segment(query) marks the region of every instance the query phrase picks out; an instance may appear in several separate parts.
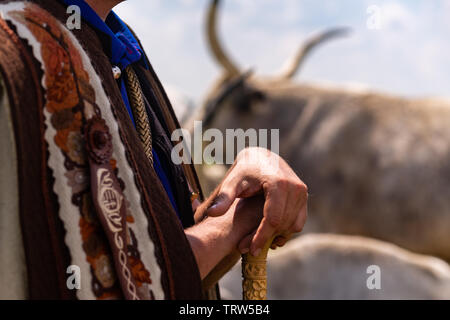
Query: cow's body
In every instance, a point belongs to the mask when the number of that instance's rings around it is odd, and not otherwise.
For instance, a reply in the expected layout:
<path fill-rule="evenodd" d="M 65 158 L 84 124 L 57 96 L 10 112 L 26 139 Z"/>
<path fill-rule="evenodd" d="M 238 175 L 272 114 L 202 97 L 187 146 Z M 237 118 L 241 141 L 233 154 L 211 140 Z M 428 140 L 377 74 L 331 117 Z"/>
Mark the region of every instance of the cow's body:
<path fill-rule="evenodd" d="M 209 32 L 214 55 L 224 68 L 224 75 L 209 94 L 205 106 L 197 117 L 206 119 L 205 128 L 231 129 L 235 128 L 280 129 L 280 153 L 309 187 L 310 193 L 309 219 L 305 231 L 340 233 L 368 236 L 392 242 L 413 251 L 438 256 L 450 261 L 450 102 L 443 100 L 410 100 L 376 93 L 327 88 L 295 83 L 292 78 L 306 54 L 314 46 L 337 32 L 325 33 L 308 42 L 301 51 L 300 57 L 290 70 L 282 76 L 264 79 L 255 75 L 243 76 L 219 46 L 215 29 L 214 9 L 209 21 Z M 221 179 L 225 171 L 224 167 L 204 165 L 199 171 L 207 189 Z"/>
<path fill-rule="evenodd" d="M 264 91 L 265 99 L 251 105 L 250 109 L 243 111 L 231 103 L 220 108 L 209 126 L 223 131 L 227 128 L 251 128 L 280 128 L 280 153 L 308 185 L 310 192 L 310 213 L 306 231 L 327 232 L 365 235 L 393 242 L 413 251 L 436 255 L 450 260 L 450 151 L 450 104 L 444 101 L 420 100 L 409 100 L 370 93 L 356 93 L 340 90 L 320 89 L 306 86 L 264 87 L 260 84 L 257 89 Z M 208 176 L 210 168 L 206 165 L 201 175 L 208 181 L 217 180 Z"/>
<path fill-rule="evenodd" d="M 450 299 L 450 266 L 440 259 L 411 253 L 396 246 L 383 242 L 360 237 L 316 234 L 299 237 L 292 241 L 284 248 L 269 254 L 267 270 L 268 276 L 268 299 L 413 299 Z M 236 265 L 221 281 L 222 297 L 226 299 L 241 299 L 242 295 L 240 265 Z"/>

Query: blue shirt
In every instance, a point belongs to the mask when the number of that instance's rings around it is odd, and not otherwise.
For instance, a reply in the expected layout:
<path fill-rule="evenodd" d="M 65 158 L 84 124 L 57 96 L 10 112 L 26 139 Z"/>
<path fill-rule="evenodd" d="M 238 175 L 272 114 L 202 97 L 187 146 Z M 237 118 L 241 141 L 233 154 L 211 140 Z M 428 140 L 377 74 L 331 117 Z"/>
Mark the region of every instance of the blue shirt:
<path fill-rule="evenodd" d="M 122 70 L 131 64 L 136 63 L 141 63 L 145 68 L 149 68 L 143 58 L 144 53 L 138 42 L 123 21 L 113 12 L 107 17 L 106 21 L 103 21 L 91 7 L 83 0 L 62 0 L 67 5 L 76 5 L 80 8 L 83 19 L 92 27 L 103 34 L 109 43 L 106 44 L 105 53 L 109 58 L 112 65 L 117 66 Z M 168 196 L 173 207 L 179 216 L 178 210 L 170 182 L 157 154 L 153 148 L 153 166 Z M 135 124 L 126 89 L 124 79 L 121 77 L 118 82 L 121 95 L 133 124 Z"/>

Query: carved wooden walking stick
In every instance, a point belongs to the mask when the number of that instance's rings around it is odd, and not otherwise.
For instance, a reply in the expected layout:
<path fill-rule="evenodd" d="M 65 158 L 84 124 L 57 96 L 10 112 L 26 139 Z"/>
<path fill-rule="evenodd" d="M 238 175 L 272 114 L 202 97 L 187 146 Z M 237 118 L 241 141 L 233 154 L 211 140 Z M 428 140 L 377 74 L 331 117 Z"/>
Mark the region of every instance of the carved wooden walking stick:
<path fill-rule="evenodd" d="M 266 244 L 262 250 L 259 256 L 255 257 L 249 253 L 242 255 L 242 274 L 243 278 L 242 282 L 243 294 L 243 300 L 267 300 L 267 276 L 266 269 L 267 255 L 270 248 L 275 237 L 272 237 Z"/>

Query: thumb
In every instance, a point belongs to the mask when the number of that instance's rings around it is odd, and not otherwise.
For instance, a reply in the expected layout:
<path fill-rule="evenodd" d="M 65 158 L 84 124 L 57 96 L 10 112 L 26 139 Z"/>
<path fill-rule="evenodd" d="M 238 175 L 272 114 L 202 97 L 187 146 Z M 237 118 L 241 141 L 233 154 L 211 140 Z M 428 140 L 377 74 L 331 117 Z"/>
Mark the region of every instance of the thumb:
<path fill-rule="evenodd" d="M 238 250 L 239 250 L 241 254 L 247 254 L 250 250 L 252 240 L 256 233 L 256 231 L 254 231 L 254 232 L 246 236 L 239 242 L 238 246 Z"/>
<path fill-rule="evenodd" d="M 207 216 L 215 217 L 220 216 L 226 213 L 233 203 L 236 198 L 236 193 L 234 188 L 230 187 L 221 186 L 215 197 L 213 199 L 206 212 Z"/>

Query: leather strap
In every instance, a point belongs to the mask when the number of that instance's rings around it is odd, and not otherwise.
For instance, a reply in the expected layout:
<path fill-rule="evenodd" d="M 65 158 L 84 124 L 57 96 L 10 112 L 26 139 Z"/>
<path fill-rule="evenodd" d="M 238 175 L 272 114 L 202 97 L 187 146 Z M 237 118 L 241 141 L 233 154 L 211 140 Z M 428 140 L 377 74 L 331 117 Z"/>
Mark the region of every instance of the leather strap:
<path fill-rule="evenodd" d="M 124 297 L 128 300 L 140 300 L 135 281 L 131 274 L 128 258 L 126 211 L 126 201 L 117 178 L 112 169 L 110 162 L 112 155 L 113 148 L 111 135 L 105 121 L 98 116 L 88 119 L 84 128 L 85 132 L 86 150 L 88 151 L 91 182 L 91 187 L 92 199 L 95 206 L 97 215 L 102 225 L 109 242 L 114 262 L 115 267 Z"/>

